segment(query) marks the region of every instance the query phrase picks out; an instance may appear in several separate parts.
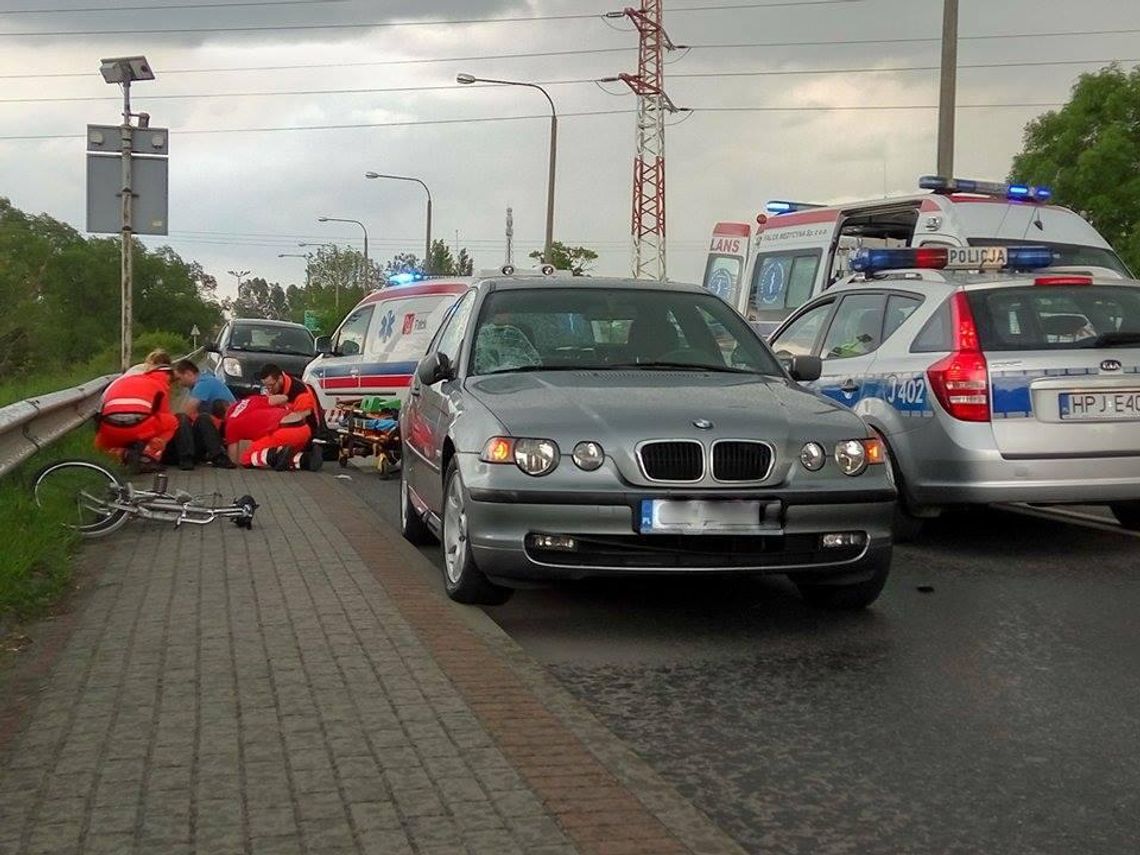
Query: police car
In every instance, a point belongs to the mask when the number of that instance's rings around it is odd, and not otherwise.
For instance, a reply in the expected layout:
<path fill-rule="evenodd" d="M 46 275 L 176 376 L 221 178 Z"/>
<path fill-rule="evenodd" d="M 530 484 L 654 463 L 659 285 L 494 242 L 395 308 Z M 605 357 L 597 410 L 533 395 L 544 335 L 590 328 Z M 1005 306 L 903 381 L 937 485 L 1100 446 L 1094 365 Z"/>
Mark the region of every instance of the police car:
<path fill-rule="evenodd" d="M 1124 263 L 1090 224 L 1070 209 L 1050 204 L 1049 188 L 927 175 L 918 182 L 922 192 L 908 196 L 824 206 L 791 201 L 770 201 L 754 229 L 747 223 L 723 222 L 714 227 L 703 285 L 732 304 L 766 337 L 797 307 L 850 275 L 850 255 L 862 248 L 957 247 L 1027 244 L 1048 246 L 1062 263 L 1129 275 Z"/>
<path fill-rule="evenodd" d="M 1098 275 L 1054 265 L 1055 253 L 1048 246 L 864 249 L 851 256 L 855 274 L 797 310 L 770 338 L 777 356 L 818 355 L 823 361 L 822 376 L 809 387 L 859 413 L 886 440 L 900 490 L 899 535 L 913 534 L 920 518 L 936 515 L 943 506 L 1005 502 L 1107 504 L 1123 526 L 1140 530 L 1140 283 L 1105 271 Z"/>

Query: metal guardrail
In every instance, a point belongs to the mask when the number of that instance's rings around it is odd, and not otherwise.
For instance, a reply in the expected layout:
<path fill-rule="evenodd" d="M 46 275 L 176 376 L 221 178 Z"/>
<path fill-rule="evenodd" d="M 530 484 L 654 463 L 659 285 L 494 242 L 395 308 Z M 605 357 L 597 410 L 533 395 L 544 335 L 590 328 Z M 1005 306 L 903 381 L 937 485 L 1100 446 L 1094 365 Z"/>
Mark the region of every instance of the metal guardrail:
<path fill-rule="evenodd" d="M 104 389 L 120 374 L 110 374 L 86 382 L 75 387 L 31 398 L 0 408 L 0 476 L 5 475 L 34 454 L 80 426 L 98 411 Z M 201 347 L 185 357 L 197 361 L 205 352 Z"/>

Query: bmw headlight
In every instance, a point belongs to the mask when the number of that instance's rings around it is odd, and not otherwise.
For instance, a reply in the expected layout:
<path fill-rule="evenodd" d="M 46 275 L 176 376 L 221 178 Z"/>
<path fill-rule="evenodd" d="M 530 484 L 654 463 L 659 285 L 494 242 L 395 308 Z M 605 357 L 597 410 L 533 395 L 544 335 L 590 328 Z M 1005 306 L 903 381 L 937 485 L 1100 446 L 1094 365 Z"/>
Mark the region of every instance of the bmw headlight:
<path fill-rule="evenodd" d="M 857 440 L 849 440 L 837 444 L 835 451 L 835 459 L 841 470 L 845 475 L 854 476 L 861 474 L 867 467 L 866 453 L 863 444 Z"/>
<path fill-rule="evenodd" d="M 862 474 L 869 466 L 885 464 L 887 457 L 885 444 L 877 436 L 860 440 L 849 440 L 838 443 L 834 453 L 835 459 L 840 468 L 846 475 L 855 476 Z"/>
<path fill-rule="evenodd" d="M 572 458 L 577 466 L 584 471 L 595 471 L 604 464 L 604 450 L 600 444 L 590 441 L 578 442 L 573 451 Z"/>
<path fill-rule="evenodd" d="M 555 469 L 559 461 L 560 453 L 558 446 L 554 441 L 546 439 L 517 439 L 514 445 L 514 459 L 516 464 L 524 473 L 534 476 L 546 475 Z"/>
<path fill-rule="evenodd" d="M 813 442 L 809 442 L 803 446 L 799 458 L 802 465 L 810 471 L 818 471 L 823 468 L 827 457 L 825 449 L 819 443 Z"/>
<path fill-rule="evenodd" d="M 231 357 L 223 358 L 222 366 L 225 374 L 232 377 L 241 377 L 243 372 L 241 364 L 239 360 Z"/>

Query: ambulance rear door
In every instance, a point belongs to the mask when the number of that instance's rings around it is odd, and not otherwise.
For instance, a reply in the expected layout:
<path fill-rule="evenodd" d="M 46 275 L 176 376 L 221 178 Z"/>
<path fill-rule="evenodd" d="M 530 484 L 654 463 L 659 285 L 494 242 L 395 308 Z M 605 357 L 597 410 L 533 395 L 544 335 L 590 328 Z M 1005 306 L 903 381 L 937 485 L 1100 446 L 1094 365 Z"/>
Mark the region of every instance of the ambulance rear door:
<path fill-rule="evenodd" d="M 751 240 L 751 226 L 745 223 L 722 222 L 715 225 L 710 245 L 703 282 L 705 288 L 738 308 L 741 302 L 741 287 L 747 265 Z"/>

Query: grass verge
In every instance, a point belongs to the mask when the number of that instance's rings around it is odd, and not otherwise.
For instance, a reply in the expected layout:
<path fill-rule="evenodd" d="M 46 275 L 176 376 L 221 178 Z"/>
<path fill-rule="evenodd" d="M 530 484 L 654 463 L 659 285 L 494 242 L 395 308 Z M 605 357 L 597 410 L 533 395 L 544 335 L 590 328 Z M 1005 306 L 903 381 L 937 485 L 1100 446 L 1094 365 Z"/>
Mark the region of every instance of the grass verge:
<path fill-rule="evenodd" d="M 41 615 L 65 593 L 71 580 L 71 560 L 79 539 L 63 525 L 62 512 L 39 509 L 32 498 L 32 486 L 35 475 L 47 464 L 61 459 L 80 458 L 106 463 L 109 459 L 93 450 L 93 428 L 83 427 L 71 433 L 52 446 L 38 453 L 13 472 L 0 479 L 0 519 L 5 520 L 0 545 L 0 625 L 9 620 L 23 620 Z"/>
<path fill-rule="evenodd" d="M 32 397 L 70 388 L 104 375 L 116 372 L 113 360 L 94 359 L 88 362 L 66 368 L 32 375 L 7 378 L 0 382 L 0 407 Z"/>

